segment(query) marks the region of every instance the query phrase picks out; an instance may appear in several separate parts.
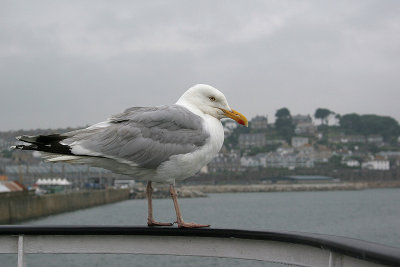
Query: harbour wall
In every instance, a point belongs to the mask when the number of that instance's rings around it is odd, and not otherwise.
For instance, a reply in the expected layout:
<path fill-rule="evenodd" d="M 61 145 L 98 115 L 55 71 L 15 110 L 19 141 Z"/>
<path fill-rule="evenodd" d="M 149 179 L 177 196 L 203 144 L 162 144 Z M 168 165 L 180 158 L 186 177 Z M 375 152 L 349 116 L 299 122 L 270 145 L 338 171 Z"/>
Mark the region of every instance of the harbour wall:
<path fill-rule="evenodd" d="M 216 186 L 214 185 L 197 185 L 185 186 L 185 189 L 189 191 L 194 190 L 202 192 L 207 194 L 210 193 L 225 193 L 248 192 L 288 192 L 311 191 L 328 191 L 351 190 L 361 190 L 379 188 L 400 188 L 400 181 L 395 182 L 344 182 L 334 183 L 306 183 L 284 184 L 251 184 L 247 185 L 229 184 Z"/>
<path fill-rule="evenodd" d="M 247 184 L 228 184 L 212 185 L 202 184 L 177 186 L 178 198 L 206 197 L 210 193 L 234 193 L 267 192 L 294 192 L 317 191 L 330 191 L 353 190 L 378 189 L 379 188 L 400 188 L 400 181 L 382 181 L 380 182 L 322 182 L 300 183 L 275 183 L 273 184 L 269 183 Z M 158 187 L 157 194 L 152 198 L 170 198 L 169 190 L 164 187 Z M 141 199 L 146 198 L 144 187 L 136 187 L 132 198 Z"/>
<path fill-rule="evenodd" d="M 184 181 L 185 184 L 209 184 L 213 185 L 220 184 L 256 184 L 262 181 L 269 180 L 278 177 L 296 175 L 310 175 L 327 176 L 339 179 L 343 182 L 365 182 L 369 183 L 382 182 L 396 182 L 400 181 L 400 168 L 385 171 L 381 170 L 374 170 L 354 169 L 350 168 L 344 169 L 322 168 L 298 168 L 294 170 L 269 168 L 262 169 L 256 169 L 243 172 L 234 172 L 201 174 L 191 177 Z"/>
<path fill-rule="evenodd" d="M 107 189 L 103 190 L 96 190 L 65 193 L 44 195 L 39 196 L 26 192 L 16 192 L 16 194 L 0 194 L 0 224 L 8 224 L 49 215 L 70 211 L 106 204 L 129 199 L 129 189 Z"/>

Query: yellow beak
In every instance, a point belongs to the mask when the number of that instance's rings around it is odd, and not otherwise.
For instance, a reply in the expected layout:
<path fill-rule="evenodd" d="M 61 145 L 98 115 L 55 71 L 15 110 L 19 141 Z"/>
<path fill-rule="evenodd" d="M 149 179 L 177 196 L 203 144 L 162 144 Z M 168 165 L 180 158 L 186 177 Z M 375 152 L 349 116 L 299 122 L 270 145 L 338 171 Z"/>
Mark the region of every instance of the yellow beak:
<path fill-rule="evenodd" d="M 232 119 L 236 121 L 240 124 L 245 126 L 248 127 L 248 121 L 246 117 L 242 114 L 232 109 L 231 111 L 226 110 L 221 108 L 221 109 L 224 113 L 225 116 Z"/>

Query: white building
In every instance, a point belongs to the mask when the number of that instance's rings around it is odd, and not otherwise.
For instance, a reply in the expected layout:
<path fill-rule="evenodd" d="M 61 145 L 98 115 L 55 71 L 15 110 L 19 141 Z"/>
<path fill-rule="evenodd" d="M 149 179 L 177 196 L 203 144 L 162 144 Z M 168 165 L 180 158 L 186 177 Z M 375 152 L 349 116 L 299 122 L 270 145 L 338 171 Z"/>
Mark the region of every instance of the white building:
<path fill-rule="evenodd" d="M 300 147 L 306 144 L 308 144 L 309 140 L 308 137 L 292 137 L 291 141 L 292 145 L 292 147 L 296 147 L 294 148 Z"/>
<path fill-rule="evenodd" d="M 383 144 L 383 140 L 384 141 L 382 136 L 378 135 L 371 135 L 367 137 L 367 142 L 372 144 L 381 145 Z"/>
<path fill-rule="evenodd" d="M 254 156 L 245 156 L 241 157 L 240 162 L 242 167 L 249 168 L 266 168 L 267 164 L 266 163 L 266 154 L 262 153 L 260 153 Z"/>
<path fill-rule="evenodd" d="M 349 167 L 358 167 L 360 166 L 360 162 L 356 160 L 352 159 L 348 159 L 350 160 L 343 161 L 342 163 Z"/>
<path fill-rule="evenodd" d="M 279 147 L 276 151 L 278 153 L 282 155 L 289 154 L 290 154 L 294 153 L 294 149 L 291 147 L 285 146 L 281 146 L 283 147 Z"/>
<path fill-rule="evenodd" d="M 240 166 L 240 156 L 237 154 L 233 152 L 229 153 L 218 153 L 213 159 L 207 166 L 207 173 L 228 172 L 239 172 L 241 167 Z"/>
<path fill-rule="evenodd" d="M 299 154 L 304 155 L 313 155 L 314 153 L 314 149 L 312 145 L 310 144 L 306 144 L 302 146 L 296 148 L 296 151 L 300 152 L 299 153 Z"/>
<path fill-rule="evenodd" d="M 341 139 L 341 143 L 366 143 L 366 139 L 365 136 L 359 135 L 350 135 L 346 136 L 343 136 Z"/>
<path fill-rule="evenodd" d="M 387 160 L 369 160 L 371 161 L 364 162 L 362 163 L 362 167 L 363 169 L 376 170 L 390 170 L 390 162 Z"/>
<path fill-rule="evenodd" d="M 286 168 L 290 169 L 301 168 L 313 168 L 314 166 L 314 162 L 312 158 L 304 155 L 292 153 L 293 154 L 281 154 L 277 152 L 271 152 L 267 154 L 266 161 L 267 168 Z"/>

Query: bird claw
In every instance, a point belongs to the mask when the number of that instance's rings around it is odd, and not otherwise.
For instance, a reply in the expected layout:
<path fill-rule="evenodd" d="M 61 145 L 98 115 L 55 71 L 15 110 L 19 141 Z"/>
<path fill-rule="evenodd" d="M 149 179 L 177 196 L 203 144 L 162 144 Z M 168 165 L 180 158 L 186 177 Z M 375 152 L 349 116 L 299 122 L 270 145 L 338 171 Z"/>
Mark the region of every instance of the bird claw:
<path fill-rule="evenodd" d="M 199 228 L 210 227 L 210 225 L 206 224 L 199 224 L 192 222 L 187 223 L 185 222 L 178 222 L 177 225 L 178 223 L 178 228 Z"/>

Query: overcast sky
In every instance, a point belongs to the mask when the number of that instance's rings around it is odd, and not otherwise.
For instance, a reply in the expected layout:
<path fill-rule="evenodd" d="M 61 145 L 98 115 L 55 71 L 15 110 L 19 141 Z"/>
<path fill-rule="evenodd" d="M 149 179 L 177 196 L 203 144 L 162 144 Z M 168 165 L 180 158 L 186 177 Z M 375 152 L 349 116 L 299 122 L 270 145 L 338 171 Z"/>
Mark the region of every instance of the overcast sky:
<path fill-rule="evenodd" d="M 198 83 L 207 83 L 219 89 L 226 95 L 231 107 L 250 117 L 266 114 L 272 122 L 276 109 L 286 107 L 294 114 L 314 114 L 316 108 L 323 107 L 340 114 L 351 113 L 389 115 L 400 121 L 400 0 L 323 1 L 73 1 L 0 1 L 0 131 L 39 128 L 75 127 L 96 123 L 131 106 L 148 106 L 174 103 L 187 88 Z"/>

